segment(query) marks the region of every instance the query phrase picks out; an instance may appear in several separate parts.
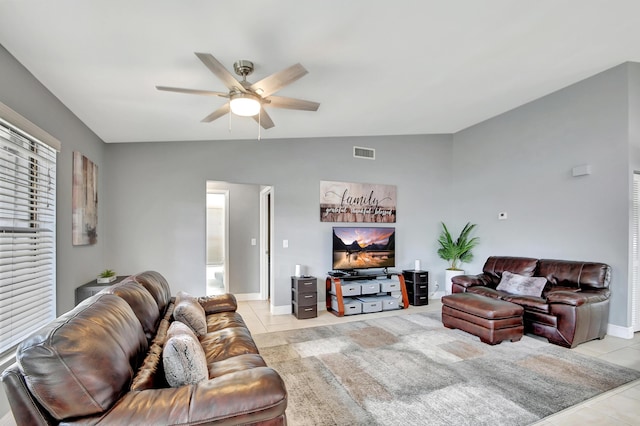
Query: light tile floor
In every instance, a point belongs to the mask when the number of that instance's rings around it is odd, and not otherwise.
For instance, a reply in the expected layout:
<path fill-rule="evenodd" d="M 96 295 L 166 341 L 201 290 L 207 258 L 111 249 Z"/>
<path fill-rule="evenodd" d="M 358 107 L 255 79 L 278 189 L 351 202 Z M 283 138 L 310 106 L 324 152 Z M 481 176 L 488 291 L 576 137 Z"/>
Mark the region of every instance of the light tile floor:
<path fill-rule="evenodd" d="M 539 426 L 602 425 L 640 425 L 640 380 L 636 380 L 548 417 L 535 424 Z M 265 301 L 244 301 L 238 303 L 238 311 L 243 317 L 252 334 L 256 335 L 270 332 L 327 325 L 352 321 L 421 312 L 435 312 L 441 310 L 440 300 L 430 300 L 429 305 L 417 307 L 413 306 L 407 309 L 341 317 L 336 316 L 326 311 L 321 311 L 316 318 L 299 320 L 292 315 L 271 315 L 269 303 Z M 624 339 L 608 336 L 604 339 L 585 343 L 572 350 L 640 371 L 640 333 L 636 333 L 633 339 Z M 10 413 L 0 419 L 0 426 L 16 426 Z"/>

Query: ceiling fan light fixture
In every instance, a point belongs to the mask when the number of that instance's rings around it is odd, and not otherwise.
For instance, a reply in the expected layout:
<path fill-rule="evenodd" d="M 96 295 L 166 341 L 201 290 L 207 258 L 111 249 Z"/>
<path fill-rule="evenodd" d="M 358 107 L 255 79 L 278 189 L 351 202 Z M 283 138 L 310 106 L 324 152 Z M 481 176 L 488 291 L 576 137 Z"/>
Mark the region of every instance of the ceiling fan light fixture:
<path fill-rule="evenodd" d="M 230 108 L 233 113 L 239 116 L 243 116 L 247 117 L 254 116 L 259 113 L 261 106 L 260 102 L 258 97 L 250 93 L 239 93 L 230 95 Z"/>

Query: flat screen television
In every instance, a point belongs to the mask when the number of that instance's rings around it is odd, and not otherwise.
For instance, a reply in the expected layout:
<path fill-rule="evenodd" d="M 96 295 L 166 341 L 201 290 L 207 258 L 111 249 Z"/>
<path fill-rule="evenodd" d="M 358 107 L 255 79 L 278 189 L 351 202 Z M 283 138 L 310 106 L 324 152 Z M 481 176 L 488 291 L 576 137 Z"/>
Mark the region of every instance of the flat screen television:
<path fill-rule="evenodd" d="M 359 269 L 367 269 L 395 267 L 395 228 L 391 227 L 333 227 L 333 238 L 332 249 L 333 263 L 332 268 L 336 271 L 349 271 Z"/>

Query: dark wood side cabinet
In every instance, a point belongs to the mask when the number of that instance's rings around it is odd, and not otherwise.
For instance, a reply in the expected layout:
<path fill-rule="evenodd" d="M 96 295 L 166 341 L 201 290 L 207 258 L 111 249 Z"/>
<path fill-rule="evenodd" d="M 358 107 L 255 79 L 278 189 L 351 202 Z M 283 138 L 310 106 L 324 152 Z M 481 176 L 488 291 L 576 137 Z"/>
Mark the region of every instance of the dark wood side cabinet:
<path fill-rule="evenodd" d="M 291 276 L 292 310 L 293 314 L 299 319 L 317 318 L 317 278 L 312 276 L 304 277 Z"/>
<path fill-rule="evenodd" d="M 429 294 L 428 285 L 429 275 L 428 271 L 418 270 L 403 270 L 403 274 L 405 281 L 408 298 L 410 304 L 415 306 L 428 305 L 428 298 Z"/>
<path fill-rule="evenodd" d="M 126 274 L 125 276 L 119 276 L 113 281 L 109 283 L 97 283 L 97 279 L 87 283 L 75 289 L 75 304 L 77 305 L 84 300 L 96 294 L 105 288 L 114 284 L 118 283 L 127 278 Z"/>

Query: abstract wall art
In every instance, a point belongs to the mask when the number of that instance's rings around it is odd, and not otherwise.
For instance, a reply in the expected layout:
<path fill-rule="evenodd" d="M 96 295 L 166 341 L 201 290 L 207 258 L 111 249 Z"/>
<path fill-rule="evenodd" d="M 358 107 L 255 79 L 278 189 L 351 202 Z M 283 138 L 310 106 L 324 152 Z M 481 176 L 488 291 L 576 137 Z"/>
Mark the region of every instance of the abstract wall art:
<path fill-rule="evenodd" d="M 96 244 L 97 240 L 98 200 L 98 167 L 90 160 L 79 152 L 73 152 L 73 173 L 72 196 L 72 241 L 73 245 L 89 245 Z"/>

